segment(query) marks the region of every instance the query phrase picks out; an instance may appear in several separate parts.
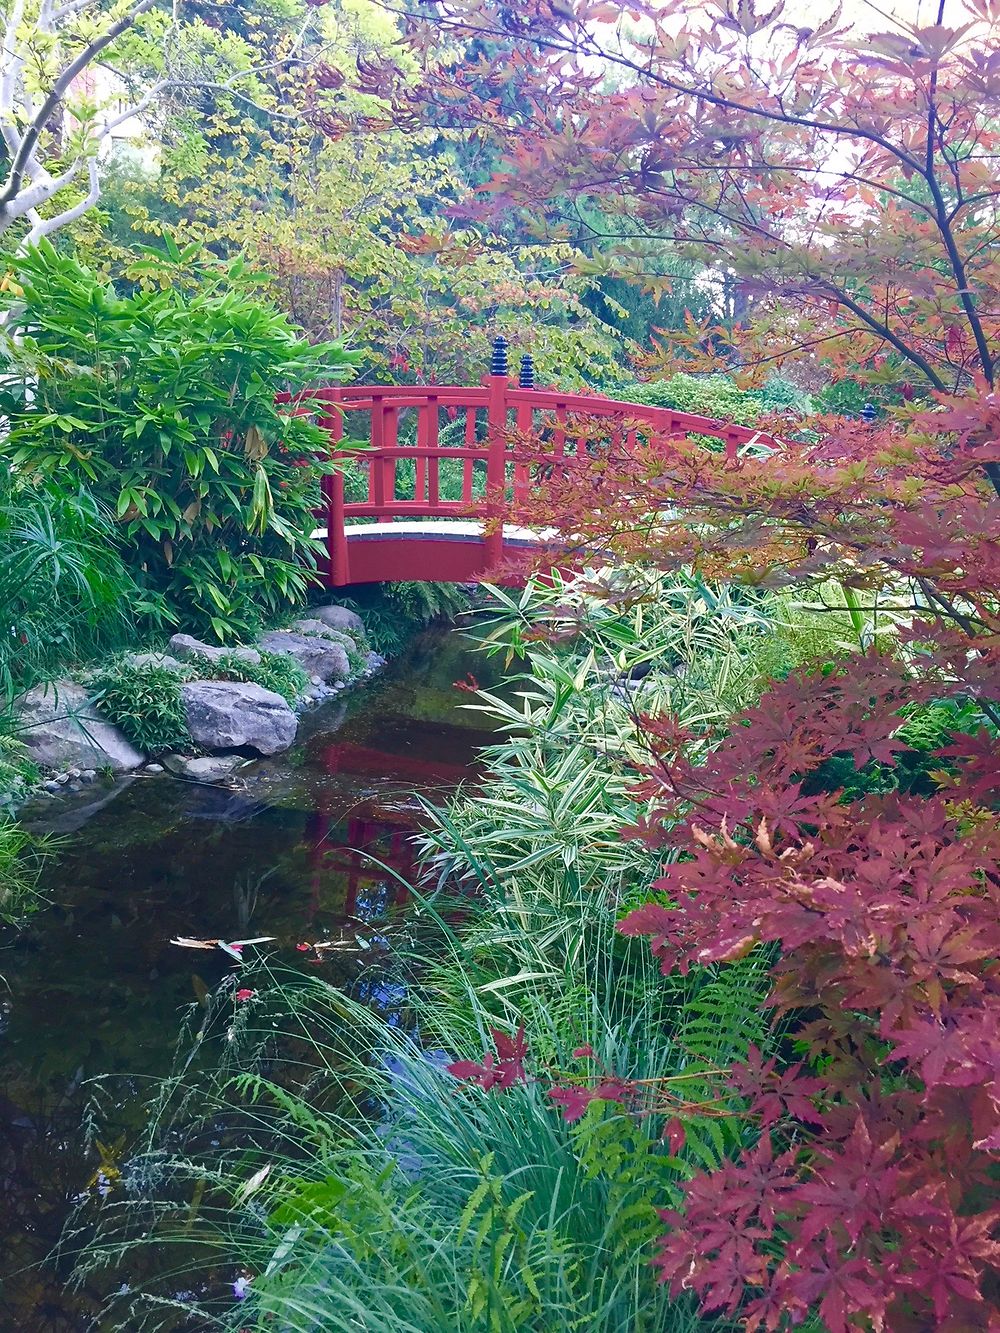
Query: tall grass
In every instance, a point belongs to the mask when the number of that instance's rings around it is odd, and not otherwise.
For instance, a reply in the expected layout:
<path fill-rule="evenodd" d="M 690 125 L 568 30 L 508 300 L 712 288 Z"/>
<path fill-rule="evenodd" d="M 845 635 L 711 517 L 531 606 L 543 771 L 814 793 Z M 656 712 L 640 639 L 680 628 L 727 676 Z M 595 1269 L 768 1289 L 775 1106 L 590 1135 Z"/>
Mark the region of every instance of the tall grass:
<path fill-rule="evenodd" d="M 686 1333 L 707 1325 L 657 1284 L 651 1263 L 661 1208 L 677 1203 L 683 1179 L 738 1152 L 755 1134 L 717 1076 L 755 1045 L 767 1050 L 774 1037 L 761 1010 L 765 964 L 755 956 L 694 978 L 662 978 L 645 944 L 615 932 L 618 915 L 647 894 L 669 852 L 620 836 L 645 810 L 634 766 L 646 757 L 632 679 L 641 664 L 643 707 L 678 706 L 708 745 L 738 671 L 751 670 L 754 642 L 768 631 L 767 609 L 661 585 L 656 597 L 611 602 L 578 583 L 499 600 L 484 639 L 499 652 L 523 649 L 524 674 L 513 697 L 482 694 L 476 703 L 501 733 L 485 754 L 485 776 L 441 810 L 427 809 L 422 844 L 425 872 L 410 920 L 411 946 L 397 957 L 391 1006 L 380 1004 L 375 983 L 350 996 L 328 986 L 263 969 L 238 983 L 256 994 L 240 1004 L 231 982 L 201 1011 L 175 1075 L 160 1089 L 145 1142 L 125 1167 L 79 1270 L 88 1279 L 99 1266 L 131 1274 L 144 1247 L 162 1269 L 157 1282 L 120 1294 L 117 1318 L 121 1329 L 184 1327 L 311 1333 L 356 1329 L 381 1333 Z M 509 1034 L 522 1025 L 528 1039 L 527 1080 L 499 1093 L 458 1082 L 443 1066 L 455 1058 L 479 1061 L 494 1045 L 493 1028 Z M 546 1093 L 552 1082 L 586 1079 L 597 1067 L 645 1083 L 641 1108 L 596 1101 L 577 1123 L 567 1123 Z M 558 631 L 572 623 L 575 635 L 540 644 L 523 633 L 540 609 Z M 683 1103 L 686 1140 L 675 1152 L 662 1135 Z M 456 902 L 465 916 L 460 928 L 450 924 Z"/>
<path fill-rule="evenodd" d="M 156 610 L 135 586 L 118 553 L 117 536 L 111 519 L 87 491 L 54 479 L 16 478 L 6 469 L 0 475 L 0 690 L 9 696 L 64 665 L 85 660 L 127 644 L 136 638 L 136 623 Z"/>

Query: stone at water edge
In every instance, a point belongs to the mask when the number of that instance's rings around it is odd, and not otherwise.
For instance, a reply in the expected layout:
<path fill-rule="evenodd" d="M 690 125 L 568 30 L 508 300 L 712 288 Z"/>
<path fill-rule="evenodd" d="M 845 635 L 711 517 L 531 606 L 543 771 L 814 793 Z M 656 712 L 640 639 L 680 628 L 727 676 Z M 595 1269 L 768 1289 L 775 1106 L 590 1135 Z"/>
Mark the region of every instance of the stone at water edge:
<path fill-rule="evenodd" d="M 298 662 L 309 676 L 317 675 L 325 682 L 347 678 L 352 674 L 346 651 L 342 645 L 317 636 L 307 636 L 284 631 L 271 631 L 261 636 L 259 646 L 269 652 L 290 656 Z"/>
<path fill-rule="evenodd" d="M 254 664 L 259 664 L 261 660 L 260 654 L 256 649 L 248 647 L 227 648 L 208 644 L 186 634 L 174 634 L 169 641 L 169 649 L 174 656 L 184 661 L 188 661 L 200 657 L 214 663 L 226 656 Z"/>
<path fill-rule="evenodd" d="M 294 741 L 297 729 L 296 716 L 284 698 L 276 693 L 250 683 L 202 680 L 186 683 L 181 690 L 189 729 L 194 743 L 200 748 L 212 751 L 251 750 L 263 755 L 270 755 L 288 748 Z"/>
<path fill-rule="evenodd" d="M 217 783 L 225 781 L 244 762 L 240 755 L 205 756 L 193 758 L 175 754 L 169 754 L 164 757 L 163 763 L 167 770 L 176 776 L 205 783 Z"/>
<path fill-rule="evenodd" d="M 331 628 L 341 630 L 351 635 L 363 635 L 365 628 L 362 618 L 355 612 L 345 607 L 337 605 L 327 605 L 310 608 L 310 617 L 319 620 Z"/>
<path fill-rule="evenodd" d="M 41 766 L 62 771 L 71 766 L 123 773 L 140 767 L 145 761 L 144 755 L 130 743 L 119 729 L 100 715 L 83 687 L 73 682 L 64 681 L 32 687 L 14 703 L 19 739 L 26 748 L 30 759 Z"/>

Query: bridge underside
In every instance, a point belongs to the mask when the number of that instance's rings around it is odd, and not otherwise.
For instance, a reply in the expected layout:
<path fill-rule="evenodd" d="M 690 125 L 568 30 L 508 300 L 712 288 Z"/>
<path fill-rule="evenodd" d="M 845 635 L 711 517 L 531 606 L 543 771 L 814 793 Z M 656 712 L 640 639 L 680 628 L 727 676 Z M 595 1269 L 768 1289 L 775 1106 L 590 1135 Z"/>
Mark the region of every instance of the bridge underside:
<path fill-rule="evenodd" d="M 483 541 L 483 523 L 474 521 L 431 520 L 355 524 L 346 528 L 347 548 L 347 575 L 335 582 L 329 569 L 323 569 L 328 586 L 394 581 L 475 582 L 492 572 Z M 533 531 L 509 526 L 504 527 L 503 562 L 512 561 L 543 544 L 545 539 Z M 515 586 L 520 580 L 507 573 L 494 581 Z M 319 529 L 312 535 L 325 542 L 327 529 Z"/>

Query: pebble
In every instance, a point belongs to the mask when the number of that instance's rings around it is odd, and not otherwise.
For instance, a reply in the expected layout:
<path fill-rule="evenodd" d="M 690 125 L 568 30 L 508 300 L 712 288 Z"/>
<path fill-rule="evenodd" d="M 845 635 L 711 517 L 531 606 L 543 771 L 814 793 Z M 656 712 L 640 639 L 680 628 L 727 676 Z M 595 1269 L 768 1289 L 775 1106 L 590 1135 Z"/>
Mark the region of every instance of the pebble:
<path fill-rule="evenodd" d="M 322 684 L 322 678 L 318 675 L 311 675 L 310 680 L 311 684 L 315 686 Z"/>
<path fill-rule="evenodd" d="M 77 767 L 73 767 L 66 771 L 69 779 L 78 779 L 81 775 L 81 770 Z"/>
<path fill-rule="evenodd" d="M 155 763 L 150 763 L 145 766 L 145 772 L 152 774 L 160 774 L 164 772 L 163 766 Z"/>
<path fill-rule="evenodd" d="M 50 780 L 43 783 L 42 790 L 48 793 L 53 794 L 61 790 L 59 782 L 55 780 Z"/>
<path fill-rule="evenodd" d="M 81 780 L 87 783 L 90 783 L 96 780 L 98 775 L 96 769 L 91 768 L 82 770 L 79 775 Z"/>

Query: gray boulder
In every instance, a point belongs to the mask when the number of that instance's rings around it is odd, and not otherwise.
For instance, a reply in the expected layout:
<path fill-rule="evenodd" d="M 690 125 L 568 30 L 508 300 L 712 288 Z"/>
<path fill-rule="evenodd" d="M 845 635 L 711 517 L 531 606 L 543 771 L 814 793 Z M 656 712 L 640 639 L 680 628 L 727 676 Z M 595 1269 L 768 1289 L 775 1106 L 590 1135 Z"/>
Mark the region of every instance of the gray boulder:
<path fill-rule="evenodd" d="M 263 755 L 271 755 L 289 747 L 295 739 L 297 727 L 296 716 L 282 696 L 254 684 L 228 681 L 203 681 L 189 682 L 181 687 L 190 734 L 197 746 L 210 751 L 251 750 Z"/>
<path fill-rule="evenodd" d="M 345 632 L 329 626 L 322 621 L 314 619 L 305 619 L 294 622 L 292 627 L 293 631 L 306 636 L 318 636 L 341 645 L 349 652 L 357 652 L 357 644 L 355 639 Z"/>
<path fill-rule="evenodd" d="M 26 747 L 30 758 L 39 765 L 61 771 L 73 766 L 80 768 L 109 769 L 116 773 L 128 772 L 144 764 L 144 756 L 129 742 L 118 728 L 101 716 L 81 685 L 66 681 L 36 686 L 20 697 L 15 706 L 18 722 L 18 737 Z"/>
<path fill-rule="evenodd" d="M 206 783 L 217 783 L 225 781 L 243 762 L 240 756 L 226 755 L 191 757 L 175 754 L 170 754 L 164 757 L 164 764 L 168 771 L 175 775 L 191 780 Z"/>
<path fill-rule="evenodd" d="M 362 619 L 357 613 L 339 605 L 328 605 L 311 608 L 311 617 L 319 620 L 329 627 L 343 631 L 353 635 L 364 633 L 364 624 Z"/>
<path fill-rule="evenodd" d="M 260 653 L 253 648 L 245 647 L 228 648 L 207 644 L 187 634 L 174 634 L 169 641 L 169 649 L 174 656 L 184 661 L 201 658 L 214 663 L 225 657 L 231 657 L 257 665 L 261 660 Z"/>
<path fill-rule="evenodd" d="M 296 634 L 288 631 L 271 631 L 263 635 L 259 641 L 260 646 L 267 651 L 292 657 L 298 662 L 309 676 L 318 676 L 324 682 L 348 678 L 351 673 L 349 661 L 344 647 L 323 637 Z"/>

